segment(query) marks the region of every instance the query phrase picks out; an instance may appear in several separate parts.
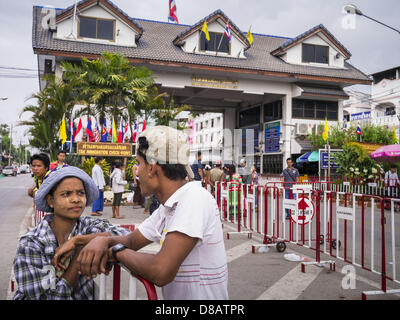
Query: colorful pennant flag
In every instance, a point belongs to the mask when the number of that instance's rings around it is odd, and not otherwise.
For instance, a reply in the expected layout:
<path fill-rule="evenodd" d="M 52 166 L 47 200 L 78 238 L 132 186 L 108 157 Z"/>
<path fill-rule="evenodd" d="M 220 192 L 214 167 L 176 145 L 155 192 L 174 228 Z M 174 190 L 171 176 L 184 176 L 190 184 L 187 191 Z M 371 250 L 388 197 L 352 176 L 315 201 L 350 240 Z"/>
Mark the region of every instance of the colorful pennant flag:
<path fill-rule="evenodd" d="M 362 133 L 361 128 L 359 122 L 357 125 L 357 134 L 362 135 Z"/>
<path fill-rule="evenodd" d="M 135 122 L 134 128 L 132 136 L 132 139 L 133 143 L 136 143 L 137 132 L 138 128 L 137 122 Z"/>
<path fill-rule="evenodd" d="M 121 118 L 120 123 L 118 134 L 118 143 L 123 143 L 124 135 L 123 118 L 122 120 Z"/>

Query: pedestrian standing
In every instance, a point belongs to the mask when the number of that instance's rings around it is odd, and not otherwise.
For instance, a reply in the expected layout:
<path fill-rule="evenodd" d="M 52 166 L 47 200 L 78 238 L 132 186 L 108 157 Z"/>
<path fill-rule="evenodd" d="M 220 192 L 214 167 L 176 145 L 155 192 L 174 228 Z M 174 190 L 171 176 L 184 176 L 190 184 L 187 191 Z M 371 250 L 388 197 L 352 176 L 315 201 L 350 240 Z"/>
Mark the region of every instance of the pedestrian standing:
<path fill-rule="evenodd" d="M 284 183 L 285 193 L 285 199 L 292 199 L 294 198 L 293 193 L 291 189 L 293 185 L 293 184 L 297 182 L 299 177 L 299 173 L 297 169 L 293 167 L 293 161 L 291 158 L 287 158 L 286 162 L 288 167 L 283 170 L 282 175 Z M 290 214 L 289 209 L 285 209 L 286 215 L 286 219 L 290 219 Z"/>
<path fill-rule="evenodd" d="M 257 186 L 258 186 L 259 182 L 259 178 L 258 169 L 254 164 L 252 167 L 251 180 L 252 178 L 252 185 Z"/>
<path fill-rule="evenodd" d="M 189 147 L 186 134 L 173 128 L 165 126 L 154 126 L 143 131 L 138 138 L 136 158 L 139 163 L 138 173 L 141 183 L 142 193 L 146 196 L 154 194 L 160 202 L 159 208 L 129 235 L 117 237 L 97 237 L 89 242 L 82 250 L 78 259 L 81 273 L 90 277 L 100 272 L 104 273 L 107 259 L 121 263 L 132 272 L 162 288 L 163 298 L 167 300 L 183 299 L 196 300 L 227 300 L 228 267 L 218 206 L 213 196 L 196 182 L 185 182 L 187 174 L 193 179 L 193 173 L 189 165 Z M 161 243 L 160 251 L 151 254 L 137 251 L 153 242 Z M 172 154 L 164 151 L 169 148 L 178 152 Z"/>
<path fill-rule="evenodd" d="M 221 168 L 222 164 L 221 161 L 218 161 L 213 169 L 211 169 L 210 174 L 210 183 L 215 186 L 215 182 L 218 182 L 223 181 L 224 176 L 224 172 Z"/>
<path fill-rule="evenodd" d="M 50 170 L 57 169 L 59 169 L 63 167 L 69 165 L 65 162 L 66 156 L 66 151 L 62 150 L 59 150 L 57 156 L 57 160 L 51 163 L 50 164 Z"/>
<path fill-rule="evenodd" d="M 121 203 L 122 195 L 124 191 L 124 187 L 127 183 L 127 181 L 123 179 L 123 174 L 122 170 L 124 170 L 124 166 L 121 162 L 117 162 L 113 171 L 110 176 L 110 178 L 112 182 L 112 189 L 114 196 L 112 207 L 112 218 L 121 219 L 125 218 L 124 217 L 119 215 L 120 203 Z"/>
<path fill-rule="evenodd" d="M 102 164 L 103 158 L 101 157 L 95 157 L 95 164 L 93 168 L 92 169 L 92 178 L 95 184 L 98 188 L 98 198 L 97 200 L 93 202 L 92 209 L 92 216 L 101 216 L 104 208 L 104 188 L 106 184 L 105 181 L 103 171 L 101 167 L 101 162 Z"/>
<path fill-rule="evenodd" d="M 240 164 L 239 167 L 238 172 L 240 175 L 244 184 L 251 184 L 252 182 L 251 170 L 250 169 L 247 165 L 246 158 L 245 160 L 244 158 L 240 160 Z"/>
<path fill-rule="evenodd" d="M 144 200 L 145 200 L 141 192 L 140 181 L 139 177 L 138 176 L 138 164 L 136 163 L 132 168 L 132 175 L 134 182 L 134 191 L 133 189 L 134 194 L 133 201 L 133 208 L 144 208 Z"/>
<path fill-rule="evenodd" d="M 46 176 L 49 172 L 49 168 L 50 162 L 49 157 L 44 153 L 39 153 L 41 154 L 36 154 L 31 157 L 30 162 L 31 166 L 32 174 L 34 178 L 34 185 L 28 189 L 28 194 L 29 196 L 34 198 L 36 193 L 43 182 Z"/>
<path fill-rule="evenodd" d="M 199 150 L 197 153 L 197 160 L 191 165 L 191 169 L 194 175 L 193 180 L 196 181 L 200 182 L 202 184 L 204 181 L 204 175 L 203 166 L 201 162 L 202 160 L 202 154 Z"/>
<path fill-rule="evenodd" d="M 400 184 L 400 181 L 397 174 L 397 168 L 396 164 L 391 164 L 390 166 L 390 170 L 387 171 L 385 175 L 385 185 L 387 186 L 388 190 L 388 196 L 391 198 L 395 198 L 399 196 L 398 192 L 398 188 Z M 395 211 L 399 211 L 399 204 L 396 200 L 394 203 L 395 208 L 394 209 Z"/>

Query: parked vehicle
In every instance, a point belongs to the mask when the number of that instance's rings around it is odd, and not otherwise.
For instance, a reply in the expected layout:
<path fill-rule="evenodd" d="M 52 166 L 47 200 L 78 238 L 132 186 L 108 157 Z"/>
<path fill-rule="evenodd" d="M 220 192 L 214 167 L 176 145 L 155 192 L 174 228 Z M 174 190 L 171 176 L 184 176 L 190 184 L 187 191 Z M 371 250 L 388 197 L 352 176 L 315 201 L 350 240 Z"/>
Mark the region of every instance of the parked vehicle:
<path fill-rule="evenodd" d="M 29 165 L 21 165 L 19 168 L 21 174 L 24 173 L 24 174 L 26 173 L 30 173 L 30 170 Z"/>
<path fill-rule="evenodd" d="M 5 166 L 7 167 L 4 167 L 2 172 L 4 176 L 13 175 L 13 176 L 17 176 L 17 172 L 14 167 L 10 166 Z"/>

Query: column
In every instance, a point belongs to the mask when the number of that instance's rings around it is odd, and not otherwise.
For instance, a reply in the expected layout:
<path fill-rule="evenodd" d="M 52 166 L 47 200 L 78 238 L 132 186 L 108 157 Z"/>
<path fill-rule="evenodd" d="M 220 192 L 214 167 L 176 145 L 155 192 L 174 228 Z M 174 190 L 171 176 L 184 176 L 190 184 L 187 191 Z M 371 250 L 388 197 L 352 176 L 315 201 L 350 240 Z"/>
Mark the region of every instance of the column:
<path fill-rule="evenodd" d="M 282 126 L 281 130 L 282 136 L 281 140 L 283 141 L 281 148 L 283 156 L 283 168 L 287 167 L 286 166 L 286 159 L 291 156 L 291 141 L 292 135 L 291 133 L 294 128 L 292 124 L 292 98 L 291 94 L 288 94 L 283 97 L 282 102 Z"/>

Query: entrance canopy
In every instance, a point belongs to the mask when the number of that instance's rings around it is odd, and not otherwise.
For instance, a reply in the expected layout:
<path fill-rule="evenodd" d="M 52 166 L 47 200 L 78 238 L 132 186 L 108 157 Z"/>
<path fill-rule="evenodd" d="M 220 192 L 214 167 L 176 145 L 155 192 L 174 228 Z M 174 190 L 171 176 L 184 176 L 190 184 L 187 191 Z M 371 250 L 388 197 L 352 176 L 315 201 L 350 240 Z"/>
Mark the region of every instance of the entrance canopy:
<path fill-rule="evenodd" d="M 318 162 L 319 160 L 319 158 L 318 151 L 311 151 L 313 152 L 308 152 L 302 155 L 298 158 L 296 159 L 296 163 L 313 162 Z"/>

